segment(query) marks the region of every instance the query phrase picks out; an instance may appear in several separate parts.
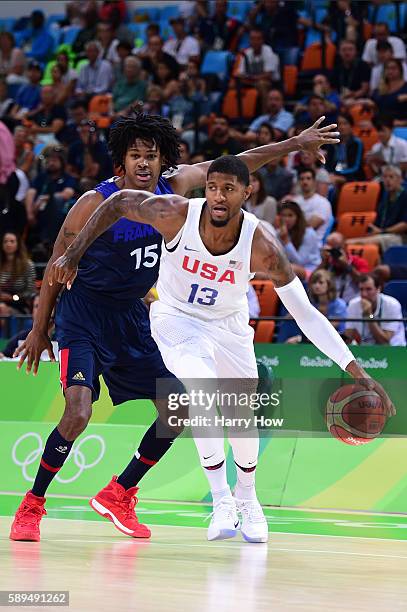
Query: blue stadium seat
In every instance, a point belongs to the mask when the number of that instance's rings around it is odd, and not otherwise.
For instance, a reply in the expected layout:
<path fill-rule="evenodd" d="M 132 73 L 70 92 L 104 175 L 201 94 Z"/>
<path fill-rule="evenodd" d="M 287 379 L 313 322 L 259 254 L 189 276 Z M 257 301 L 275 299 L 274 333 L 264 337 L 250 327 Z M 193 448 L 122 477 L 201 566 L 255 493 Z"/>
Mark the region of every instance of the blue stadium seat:
<path fill-rule="evenodd" d="M 231 65 L 232 54 L 227 51 L 219 51 L 209 50 L 205 55 L 201 68 L 201 74 L 217 74 L 220 79 L 224 79 L 228 75 Z"/>
<path fill-rule="evenodd" d="M 392 3 L 375 6 L 371 3 L 368 10 L 368 21 L 373 24 L 373 18 L 375 23 L 388 23 L 389 28 L 392 33 L 397 32 L 397 18 L 396 5 Z M 400 26 L 403 27 L 403 19 L 405 19 L 405 11 L 401 9 L 402 5 L 401 3 L 400 8 Z"/>
<path fill-rule="evenodd" d="M 335 218 L 332 214 L 331 217 L 329 221 L 323 237 L 322 240 L 322 242 L 324 245 L 328 236 L 332 231 L 335 222 Z"/>
<path fill-rule="evenodd" d="M 46 21 L 46 25 L 48 29 L 52 24 L 56 23 L 57 24 L 61 21 L 65 20 L 65 15 L 63 14 L 52 14 L 54 15 L 49 15 Z"/>
<path fill-rule="evenodd" d="M 397 137 L 407 140 L 407 127 L 397 127 L 393 128 L 393 134 Z"/>
<path fill-rule="evenodd" d="M 81 29 L 79 26 L 68 26 L 63 29 L 62 39 L 61 42 L 65 44 L 69 44 L 72 45 L 76 38 L 78 33 Z"/>
<path fill-rule="evenodd" d="M 398 281 L 394 280 L 389 282 L 385 284 L 383 291 L 384 294 L 390 295 L 397 299 L 400 303 L 402 307 L 403 315 L 405 316 L 407 312 L 407 281 L 402 280 Z"/>
<path fill-rule="evenodd" d="M 161 10 L 160 16 L 160 20 L 165 20 L 168 22 L 173 18 L 181 16 L 180 15 L 180 10 L 178 5 L 170 5 L 168 6 L 164 6 Z"/>
<path fill-rule="evenodd" d="M 242 0 L 230 0 L 227 5 L 227 12 L 228 16 L 238 19 L 240 21 L 244 21 L 252 5 L 252 2 L 246 2 Z"/>
<path fill-rule="evenodd" d="M 386 250 L 383 256 L 383 264 L 392 265 L 407 265 L 407 246 L 392 246 Z"/>
<path fill-rule="evenodd" d="M 168 20 L 162 20 L 162 18 L 159 22 L 160 30 L 160 34 L 164 41 L 169 39 L 169 38 L 174 36 L 174 33 L 172 27 L 169 23 Z"/>
<path fill-rule="evenodd" d="M 0 21 L 0 31 L 7 31 L 12 32 L 15 21 L 15 18 L 1 18 Z"/>
<path fill-rule="evenodd" d="M 128 29 L 134 34 L 134 38 L 137 39 L 142 39 L 144 43 L 147 41 L 147 37 L 146 32 L 149 25 L 149 23 L 145 22 L 141 23 L 131 23 L 127 25 Z"/>

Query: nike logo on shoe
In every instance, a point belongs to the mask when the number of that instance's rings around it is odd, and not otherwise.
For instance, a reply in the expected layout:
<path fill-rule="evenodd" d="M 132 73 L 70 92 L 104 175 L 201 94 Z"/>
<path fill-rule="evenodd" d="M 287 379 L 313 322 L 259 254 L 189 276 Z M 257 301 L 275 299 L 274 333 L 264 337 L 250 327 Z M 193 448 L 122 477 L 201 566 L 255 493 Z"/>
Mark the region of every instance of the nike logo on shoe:
<path fill-rule="evenodd" d="M 234 522 L 234 527 L 237 529 L 239 526 L 239 522 L 238 520 L 235 524 Z"/>

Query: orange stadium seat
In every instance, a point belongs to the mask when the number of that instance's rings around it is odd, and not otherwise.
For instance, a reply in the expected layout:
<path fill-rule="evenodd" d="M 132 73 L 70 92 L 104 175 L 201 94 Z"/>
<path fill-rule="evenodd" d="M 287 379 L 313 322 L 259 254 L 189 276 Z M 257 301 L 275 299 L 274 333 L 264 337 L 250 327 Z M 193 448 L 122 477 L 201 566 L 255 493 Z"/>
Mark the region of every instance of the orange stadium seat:
<path fill-rule="evenodd" d="M 348 245 L 346 248 L 348 255 L 353 255 L 365 258 L 369 265 L 369 271 L 376 267 L 380 262 L 380 256 L 379 245 L 371 243 L 369 244 L 356 244 Z"/>
<path fill-rule="evenodd" d="M 242 117 L 240 117 L 237 95 L 238 95 L 237 89 L 229 89 L 224 97 L 222 109 L 222 113 L 232 120 L 241 118 L 252 119 L 256 114 L 258 98 L 258 91 L 253 88 L 242 88 L 240 92 L 242 108 Z"/>
<path fill-rule="evenodd" d="M 352 117 L 354 121 L 355 126 L 360 126 L 358 125 L 365 122 L 371 123 L 374 115 L 374 112 L 371 107 L 358 103 L 351 105 L 349 113 Z"/>
<path fill-rule="evenodd" d="M 279 299 L 277 294 L 275 291 L 273 282 L 267 280 L 263 281 L 259 280 L 255 280 L 250 282 L 251 283 L 256 292 L 259 301 L 260 307 L 260 316 L 275 316 L 277 312 Z"/>
<path fill-rule="evenodd" d="M 255 330 L 254 339 L 254 343 L 268 343 L 272 342 L 274 334 L 275 328 L 275 321 L 253 321 L 252 324 Z"/>
<path fill-rule="evenodd" d="M 364 148 L 364 156 L 368 153 L 374 144 L 378 143 L 378 134 L 376 129 L 372 127 L 366 127 L 355 126 L 353 130 L 354 135 L 358 137 L 362 141 Z"/>
<path fill-rule="evenodd" d="M 358 212 L 375 211 L 380 192 L 380 185 L 376 182 L 360 181 L 346 183 L 342 188 L 339 197 L 337 211 L 337 215 L 339 218 L 341 214 L 348 212 Z"/>
<path fill-rule="evenodd" d="M 295 96 L 297 88 L 298 72 L 298 67 L 295 65 L 285 65 L 283 69 L 283 75 L 284 91 L 287 96 Z"/>
<path fill-rule="evenodd" d="M 323 67 L 332 71 L 334 65 L 336 50 L 335 44 L 329 43 L 325 44 L 325 66 L 323 66 L 322 49 L 322 43 L 313 43 L 305 49 L 301 65 L 301 70 L 306 71 L 319 70 Z"/>
<path fill-rule="evenodd" d="M 92 97 L 89 103 L 89 118 L 96 122 L 96 123 L 99 128 L 106 128 L 110 126 L 111 120 L 112 95 L 110 94 L 100 94 Z"/>
<path fill-rule="evenodd" d="M 367 230 L 369 224 L 374 223 L 376 216 L 376 212 L 370 211 L 365 212 L 348 212 L 341 215 L 338 220 L 337 231 L 343 234 L 347 239 L 352 238 L 364 237 L 368 235 Z"/>

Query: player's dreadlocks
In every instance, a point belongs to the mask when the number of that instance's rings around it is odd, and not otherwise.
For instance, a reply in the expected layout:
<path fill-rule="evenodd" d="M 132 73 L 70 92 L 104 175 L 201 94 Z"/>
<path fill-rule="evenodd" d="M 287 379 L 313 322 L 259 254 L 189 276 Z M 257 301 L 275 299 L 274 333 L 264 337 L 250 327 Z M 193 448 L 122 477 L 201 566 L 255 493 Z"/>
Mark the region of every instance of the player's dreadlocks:
<path fill-rule="evenodd" d="M 171 122 L 167 119 L 160 116 L 148 115 L 140 112 L 136 112 L 130 117 L 120 117 L 110 130 L 109 145 L 114 166 L 124 169 L 124 162 L 127 151 L 139 139 L 146 143 L 155 143 L 161 154 L 163 162 L 162 171 L 175 167 L 179 158 L 179 137 Z"/>

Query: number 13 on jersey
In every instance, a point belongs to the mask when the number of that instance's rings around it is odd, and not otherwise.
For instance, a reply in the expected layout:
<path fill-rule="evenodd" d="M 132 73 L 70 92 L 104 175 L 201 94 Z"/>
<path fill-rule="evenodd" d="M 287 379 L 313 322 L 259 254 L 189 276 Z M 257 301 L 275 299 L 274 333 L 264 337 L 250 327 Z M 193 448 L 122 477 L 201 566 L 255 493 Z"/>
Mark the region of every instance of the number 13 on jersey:
<path fill-rule="evenodd" d="M 191 292 L 188 299 L 188 303 L 192 303 L 196 302 L 197 304 L 210 306 L 215 304 L 218 295 L 218 291 L 212 288 L 206 287 L 201 287 L 197 284 L 191 284 Z M 202 297 L 199 296 L 202 295 Z"/>

